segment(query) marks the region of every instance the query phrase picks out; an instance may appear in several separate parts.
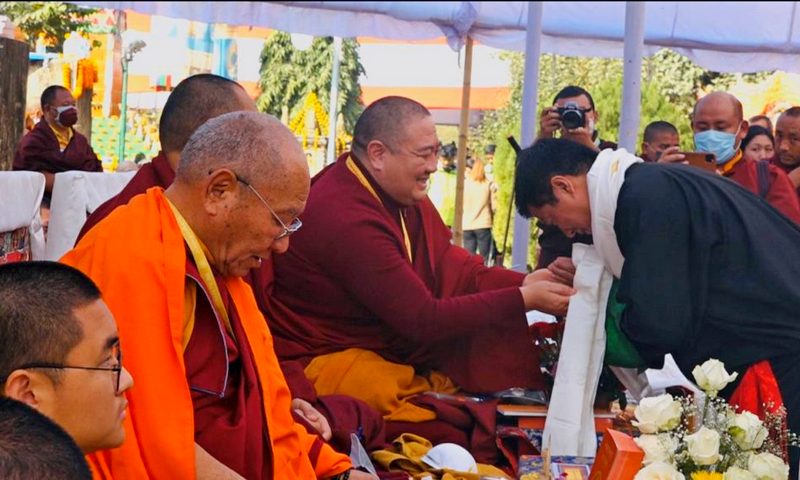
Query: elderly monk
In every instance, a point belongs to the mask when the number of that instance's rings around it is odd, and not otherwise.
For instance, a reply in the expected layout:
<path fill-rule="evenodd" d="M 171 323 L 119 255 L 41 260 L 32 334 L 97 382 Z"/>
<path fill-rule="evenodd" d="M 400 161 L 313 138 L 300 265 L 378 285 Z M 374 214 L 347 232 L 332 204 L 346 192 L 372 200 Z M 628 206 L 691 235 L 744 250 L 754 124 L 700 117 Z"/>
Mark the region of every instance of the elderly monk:
<path fill-rule="evenodd" d="M 126 363 L 132 374 L 142 379 L 130 396 L 130 420 L 126 422 L 128 441 L 120 448 L 90 457 L 96 468 L 114 478 L 237 478 L 260 479 L 283 478 L 370 478 L 351 469 L 350 459 L 334 451 L 292 419 L 290 394 L 273 350 L 270 332 L 248 285 L 241 278 L 275 253 L 288 249 L 289 235 L 300 227 L 297 217 L 305 206 L 309 185 L 306 159 L 292 134 L 277 119 L 253 112 L 234 112 L 212 119 L 195 131 L 183 151 L 174 182 L 166 191 L 154 187 L 116 210 L 88 233 L 62 260 L 86 272 L 105 293 L 107 303 L 118 320 L 121 342 L 126 348 Z"/>
<path fill-rule="evenodd" d="M 277 354 L 307 363 L 306 372 L 320 393 L 344 393 L 364 399 L 391 421 L 428 421 L 435 417 L 407 401 L 416 394 L 431 390 L 452 394 L 459 386 L 470 392 L 491 392 L 513 387 L 540 388 L 544 386 L 525 318 L 525 310 L 537 309 L 560 314 L 564 312 L 573 289 L 555 282 L 547 270 L 528 275 L 499 268 L 485 268 L 481 258 L 451 244 L 451 235 L 426 194 L 430 175 L 436 170 L 438 139 L 430 112 L 418 102 L 402 97 L 386 97 L 370 105 L 359 119 L 354 129 L 353 150 L 314 177 L 307 209 L 302 218 L 304 225 L 286 254 L 275 258 L 274 301 L 294 314 L 271 318 L 271 329 L 284 339 Z"/>
<path fill-rule="evenodd" d="M 18 145 L 14 157 L 13 170 L 29 170 L 44 173 L 46 181 L 46 191 L 48 195 L 52 190 L 55 173 L 73 170 L 93 171 L 102 172 L 102 165 L 89 143 L 87 138 L 74 130 L 73 126 L 77 123 L 78 113 L 75 100 L 68 89 L 56 85 L 45 88 L 40 100 L 43 117 L 31 131 L 25 135 Z"/>
<path fill-rule="evenodd" d="M 775 208 L 796 223 L 800 223 L 800 204 L 794 188 L 789 178 L 784 171 L 774 165 L 765 163 L 762 168 L 764 172 L 760 174 L 758 162 L 744 162 L 741 144 L 748 131 L 748 122 L 744 120 L 742 106 L 737 98 L 725 92 L 712 92 L 699 100 L 694 109 L 692 120 L 696 150 L 715 154 L 719 173 L 741 185 L 755 194 L 760 195 Z"/>
<path fill-rule="evenodd" d="M 133 178 L 120 193 L 97 208 L 88 218 L 79 235 L 79 240 L 93 227 L 117 208 L 128 203 L 132 198 L 152 187 L 168 188 L 173 182 L 182 151 L 192 134 L 206 121 L 222 114 L 237 111 L 256 111 L 256 106 L 241 85 L 223 77 L 211 74 L 199 74 L 191 76 L 180 82 L 170 94 L 161 115 L 159 129 L 162 151 L 149 163 L 142 166 Z M 317 396 L 313 386 L 306 378 L 301 363 L 287 361 L 280 364 L 293 396 L 293 410 L 312 433 L 318 432 L 336 448 L 347 453 L 350 449 L 350 434 L 361 431 L 367 448 L 373 449 L 382 448 L 385 441 L 384 427 L 381 415 L 361 401 L 339 395 Z M 260 268 L 251 271 L 244 279 L 253 286 L 258 304 L 267 319 L 271 318 L 271 304 L 267 290 L 273 276 L 271 260 L 265 260 Z"/>
<path fill-rule="evenodd" d="M 790 179 L 799 196 L 800 194 L 800 107 L 795 106 L 788 109 L 780 115 L 777 122 L 775 132 L 775 147 L 777 155 L 773 158 L 772 163 L 777 167 L 781 169 L 788 174 Z"/>

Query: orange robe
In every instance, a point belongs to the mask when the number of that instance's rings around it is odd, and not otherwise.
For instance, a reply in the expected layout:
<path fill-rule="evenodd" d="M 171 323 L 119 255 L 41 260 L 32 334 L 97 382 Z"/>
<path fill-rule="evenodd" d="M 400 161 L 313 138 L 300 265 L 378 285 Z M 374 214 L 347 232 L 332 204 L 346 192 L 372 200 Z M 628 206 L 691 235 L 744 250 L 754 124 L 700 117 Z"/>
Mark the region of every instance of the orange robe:
<path fill-rule="evenodd" d="M 126 393 L 129 402 L 129 416 L 125 419 L 126 440 L 120 448 L 97 453 L 87 456 L 97 478 L 132 479 L 195 479 L 195 435 L 193 406 L 186 374 L 183 350 L 184 318 L 184 293 L 187 257 L 183 238 L 162 190 L 155 188 L 114 211 L 103 223 L 92 229 L 74 249 L 66 254 L 62 261 L 83 271 L 97 283 L 118 324 L 125 365 L 134 377 L 135 386 Z M 290 407 L 291 397 L 274 352 L 271 334 L 248 285 L 240 278 L 226 278 L 224 285 L 231 297 L 251 350 L 258 376 L 273 462 L 272 470 L 279 479 L 303 479 L 332 476 L 351 468 L 350 460 L 322 443 L 293 420 Z"/>

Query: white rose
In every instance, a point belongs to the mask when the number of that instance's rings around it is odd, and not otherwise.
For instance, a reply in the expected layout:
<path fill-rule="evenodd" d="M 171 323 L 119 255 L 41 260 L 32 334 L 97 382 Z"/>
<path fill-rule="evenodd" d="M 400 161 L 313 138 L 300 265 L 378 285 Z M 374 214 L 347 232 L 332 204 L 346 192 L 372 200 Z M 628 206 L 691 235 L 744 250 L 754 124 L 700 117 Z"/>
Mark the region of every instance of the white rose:
<path fill-rule="evenodd" d="M 732 467 L 724 473 L 723 480 L 759 480 L 750 472 L 737 467 Z"/>
<path fill-rule="evenodd" d="M 658 435 L 642 435 L 634 439 L 640 448 L 644 451 L 645 455 L 643 462 L 644 466 L 657 462 L 669 462 L 674 454 L 678 447 L 678 443 L 675 438 L 668 434 L 662 434 Z"/>
<path fill-rule="evenodd" d="M 758 417 L 750 412 L 745 412 L 735 415 L 731 424 L 729 430 L 735 442 L 744 450 L 760 449 L 766 438 L 768 433 L 766 428 Z"/>
<path fill-rule="evenodd" d="M 706 427 L 702 427 L 697 432 L 686 437 L 689 455 L 696 464 L 701 465 L 712 465 L 719 461 L 720 457 L 719 453 L 720 437 L 719 433 Z"/>
<path fill-rule="evenodd" d="M 685 476 L 678 471 L 672 464 L 663 462 L 656 462 L 645 467 L 638 472 L 634 478 L 634 480 L 685 480 Z"/>
<path fill-rule="evenodd" d="M 752 454 L 748 460 L 748 470 L 759 480 L 783 480 L 788 479 L 789 473 L 789 466 L 785 464 L 781 458 L 769 453 Z"/>
<path fill-rule="evenodd" d="M 640 403 L 635 409 L 634 413 L 638 421 L 631 422 L 643 433 L 648 434 L 654 434 L 660 431 L 665 431 L 672 430 L 680 424 L 682 409 L 679 401 L 674 400 L 672 396 L 668 394 L 664 394 L 657 397 L 649 397 L 642 399 Z"/>
<path fill-rule="evenodd" d="M 726 371 L 723 363 L 715 359 L 710 359 L 701 365 L 694 368 L 692 373 L 698 386 L 707 393 L 709 397 L 714 397 L 731 382 L 737 378 L 737 373 L 730 374 Z"/>

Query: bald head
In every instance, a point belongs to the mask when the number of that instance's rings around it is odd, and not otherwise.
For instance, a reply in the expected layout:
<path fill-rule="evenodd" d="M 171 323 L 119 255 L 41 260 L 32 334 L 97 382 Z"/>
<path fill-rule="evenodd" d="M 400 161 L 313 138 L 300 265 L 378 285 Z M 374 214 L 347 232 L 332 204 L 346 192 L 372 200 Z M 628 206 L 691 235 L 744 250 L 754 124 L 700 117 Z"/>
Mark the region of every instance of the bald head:
<path fill-rule="evenodd" d="M 693 113 L 693 118 L 701 114 L 709 111 L 722 112 L 729 116 L 731 121 L 739 123 L 743 120 L 743 108 L 741 102 L 734 96 L 726 92 L 712 92 L 700 99 L 695 106 Z"/>
<path fill-rule="evenodd" d="M 411 99 L 397 96 L 390 96 L 379 99 L 366 108 L 359 118 L 354 128 L 353 141 L 353 152 L 360 158 L 364 158 L 367 146 L 371 142 L 377 140 L 394 149 L 404 138 L 406 134 L 406 126 L 414 120 L 430 116 L 428 109 L 421 104 Z"/>
<path fill-rule="evenodd" d="M 208 120 L 223 114 L 238 111 L 256 111 L 256 105 L 239 84 L 223 77 L 211 74 L 199 74 L 187 78 L 179 83 L 171 93 L 162 112 L 159 127 L 159 133 L 162 150 L 166 153 L 179 153 L 184 147 L 194 132 Z"/>
<path fill-rule="evenodd" d="M 301 148 L 291 131 L 273 116 L 256 112 L 245 112 L 239 111 L 221 115 L 211 119 L 196 130 L 184 147 L 176 174 L 176 180 L 186 184 L 192 184 L 208 176 L 209 172 L 223 167 L 232 169 L 245 178 L 251 179 L 258 178 L 266 181 L 277 180 L 299 169 L 307 172 L 308 166 Z"/>

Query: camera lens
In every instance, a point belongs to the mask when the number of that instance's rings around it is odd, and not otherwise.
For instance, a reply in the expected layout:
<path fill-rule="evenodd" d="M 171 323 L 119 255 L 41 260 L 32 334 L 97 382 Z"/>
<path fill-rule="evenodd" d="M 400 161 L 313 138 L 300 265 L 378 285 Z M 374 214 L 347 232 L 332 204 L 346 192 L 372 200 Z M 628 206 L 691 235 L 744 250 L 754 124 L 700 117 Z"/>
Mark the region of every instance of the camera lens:
<path fill-rule="evenodd" d="M 585 125 L 585 118 L 583 112 L 579 110 L 575 109 L 574 110 L 570 109 L 571 110 L 565 110 L 561 115 L 561 121 L 565 129 L 574 129 L 582 127 Z"/>

